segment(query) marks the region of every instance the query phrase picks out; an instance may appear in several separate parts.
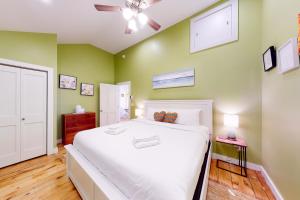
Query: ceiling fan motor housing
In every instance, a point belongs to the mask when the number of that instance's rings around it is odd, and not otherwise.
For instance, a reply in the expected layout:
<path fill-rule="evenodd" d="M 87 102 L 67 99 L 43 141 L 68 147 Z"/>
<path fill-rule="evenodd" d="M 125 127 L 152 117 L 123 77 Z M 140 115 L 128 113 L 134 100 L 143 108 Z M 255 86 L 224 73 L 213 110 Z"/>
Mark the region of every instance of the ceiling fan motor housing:
<path fill-rule="evenodd" d="M 125 4 L 126 6 L 127 7 L 138 13 L 142 12 L 143 9 L 147 7 L 147 2 L 143 0 L 126 0 Z"/>

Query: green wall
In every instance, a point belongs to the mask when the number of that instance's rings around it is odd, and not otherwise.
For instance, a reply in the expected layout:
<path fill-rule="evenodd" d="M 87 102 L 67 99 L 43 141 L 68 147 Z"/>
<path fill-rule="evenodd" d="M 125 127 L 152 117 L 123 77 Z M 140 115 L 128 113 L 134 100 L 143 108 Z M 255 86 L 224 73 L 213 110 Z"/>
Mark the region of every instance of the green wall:
<path fill-rule="evenodd" d="M 289 38 L 297 35 L 297 15 L 300 11 L 300 0 L 294 0 L 240 0 L 239 13 L 239 41 L 192 54 L 189 53 L 189 19 L 185 20 L 162 32 L 114 56 L 90 45 L 58 45 L 57 51 L 57 37 L 53 34 L 28 33 L 18 32 L 0 31 L 0 57 L 54 68 L 55 73 L 60 73 L 78 76 L 78 87 L 77 91 L 57 89 L 57 75 L 55 79 L 54 95 L 57 91 L 57 101 L 58 129 L 60 139 L 60 114 L 72 112 L 76 104 L 80 104 L 89 111 L 98 111 L 98 86 L 99 82 L 111 83 L 131 80 L 135 106 L 140 106 L 145 99 L 214 99 L 214 135 L 227 133 L 223 126 L 223 113 L 235 113 L 240 115 L 240 127 L 238 131 L 238 135 L 245 137 L 249 145 L 249 152 L 250 161 L 262 164 L 277 186 L 285 199 L 297 199 L 300 195 L 300 177 L 298 171 L 300 167 L 300 162 L 299 158 L 300 146 L 298 142 L 300 138 L 298 126 L 300 115 L 300 94 L 300 70 L 293 71 L 283 75 L 277 74 L 276 69 L 266 73 L 262 72 L 261 53 L 271 45 L 280 46 Z M 185 67 L 196 67 L 196 85 L 192 87 L 170 89 L 152 90 L 151 81 L 153 75 L 173 71 Z M 81 97 L 79 86 L 80 82 L 90 82 L 96 84 L 95 97 Z M 230 149 L 223 146 L 214 146 L 214 151 L 230 155 Z M 127 55 L 124 60 L 121 55 Z"/>
<path fill-rule="evenodd" d="M 285 199 L 290 200 L 295 200 L 300 198 L 300 175 L 299 171 L 300 167 L 300 147 L 299 143 L 300 139 L 299 121 L 300 117 L 300 70 L 291 71 L 283 75 L 278 74 L 276 69 L 264 74 L 263 72 L 262 91 L 262 162 L 264 167 L 278 188 Z M 300 0 L 263 0 L 263 33 L 262 52 L 272 45 L 279 47 L 290 38 L 297 36 L 297 15 L 300 14 Z"/>
<path fill-rule="evenodd" d="M 58 138 L 61 138 L 61 114 L 74 112 L 75 105 L 79 104 L 84 107 L 87 111 L 96 112 L 97 116 L 97 121 L 99 121 L 98 113 L 99 109 L 99 83 L 114 83 L 114 59 L 113 55 L 95 47 L 90 45 L 74 45 L 65 44 L 61 45 L 58 45 L 58 74 L 71 75 L 77 77 L 77 90 L 58 89 Z M 91 83 L 95 85 L 94 96 L 80 96 L 80 83 L 86 83 Z"/>
<path fill-rule="evenodd" d="M 40 65 L 48 67 L 54 68 L 54 105 L 54 127 L 56 127 L 56 111 L 57 77 L 56 75 L 57 71 L 57 36 L 54 34 L 30 33 L 4 31 L 0 31 L 0 58 L 9 59 L 28 63 Z M 54 129 L 54 146 L 56 146 L 56 140 L 57 136 L 56 129 Z"/>
<path fill-rule="evenodd" d="M 239 41 L 228 44 L 196 53 L 190 55 L 189 48 L 189 19 L 185 20 L 162 32 L 130 48 L 121 52 L 115 56 L 115 69 L 116 82 L 131 81 L 132 85 L 132 93 L 136 106 L 140 106 L 145 99 L 214 99 L 214 135 L 225 134 L 226 132 L 223 127 L 223 113 L 229 113 L 238 114 L 240 117 L 240 127 L 238 130 L 238 135 L 246 138 L 249 145 L 249 149 L 248 153 L 250 162 L 261 163 L 261 66 L 260 62 L 261 36 L 261 0 L 241 0 L 239 7 Z M 171 72 L 186 67 L 195 67 L 196 73 L 196 83 L 194 87 L 190 87 L 153 90 L 151 84 L 152 76 L 160 73 Z M 229 155 L 232 150 L 220 145 L 214 145 L 215 151 Z M 121 55 L 127 55 L 124 60 Z"/>

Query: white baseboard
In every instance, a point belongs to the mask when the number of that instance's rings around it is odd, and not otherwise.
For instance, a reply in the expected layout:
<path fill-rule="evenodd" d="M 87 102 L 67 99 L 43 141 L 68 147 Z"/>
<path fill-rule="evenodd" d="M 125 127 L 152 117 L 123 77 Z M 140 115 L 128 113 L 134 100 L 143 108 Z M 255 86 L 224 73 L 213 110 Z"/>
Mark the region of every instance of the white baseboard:
<path fill-rule="evenodd" d="M 267 183 L 271 189 L 276 199 L 277 200 L 284 200 L 284 199 L 276 186 L 269 175 L 268 174 L 266 170 L 265 170 L 263 166 L 261 166 L 261 170 L 262 174 L 265 179 Z"/>
<path fill-rule="evenodd" d="M 212 158 L 215 159 L 217 159 L 229 162 L 234 164 L 238 164 L 240 162 L 237 159 L 230 157 L 215 153 L 214 152 Z M 247 162 L 247 168 L 252 169 L 257 171 L 261 171 L 261 165 L 255 164 L 256 163 Z"/>
<path fill-rule="evenodd" d="M 62 139 L 57 139 L 57 144 L 61 144 L 62 143 Z"/>
<path fill-rule="evenodd" d="M 266 181 L 266 182 L 272 191 L 276 199 L 277 200 L 284 200 L 284 199 L 274 183 L 270 177 L 267 172 L 262 165 L 257 164 L 249 162 L 247 162 L 247 168 L 255 170 L 261 172 Z M 234 164 L 238 164 L 238 160 L 234 158 L 230 157 L 215 153 L 213 153 L 212 158 L 213 159 L 217 159 L 233 163 Z"/>

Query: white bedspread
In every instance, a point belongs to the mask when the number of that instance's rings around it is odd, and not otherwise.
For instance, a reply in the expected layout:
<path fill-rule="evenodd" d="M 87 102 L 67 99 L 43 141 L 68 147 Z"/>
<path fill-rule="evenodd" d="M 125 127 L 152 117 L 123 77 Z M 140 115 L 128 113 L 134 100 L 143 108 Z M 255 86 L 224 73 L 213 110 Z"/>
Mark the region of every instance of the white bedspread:
<path fill-rule="evenodd" d="M 84 156 L 124 194 L 128 199 L 137 200 L 191 200 L 193 196 L 199 176 L 205 153 L 207 149 L 209 138 L 207 127 L 197 126 L 199 127 L 163 123 L 145 120 L 134 120 L 110 126 L 117 126 L 125 129 L 124 133 L 117 135 L 111 135 L 104 132 L 109 126 L 81 132 L 75 136 L 74 147 Z M 157 135 L 160 139 L 160 144 L 149 148 L 138 149 L 133 146 L 132 140 L 136 137 L 142 136 L 150 136 Z"/>

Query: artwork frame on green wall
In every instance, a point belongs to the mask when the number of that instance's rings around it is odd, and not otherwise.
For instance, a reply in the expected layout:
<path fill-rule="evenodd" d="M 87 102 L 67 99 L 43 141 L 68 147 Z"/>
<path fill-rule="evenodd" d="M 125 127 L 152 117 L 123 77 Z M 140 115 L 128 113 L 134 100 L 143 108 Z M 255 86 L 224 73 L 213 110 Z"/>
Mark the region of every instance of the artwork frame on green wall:
<path fill-rule="evenodd" d="M 194 86 L 195 84 L 195 68 L 185 68 L 173 72 L 160 74 L 158 75 L 154 75 L 152 78 L 152 88 L 155 89 L 161 89 L 172 88 L 185 87 Z"/>
<path fill-rule="evenodd" d="M 80 92 L 81 95 L 84 96 L 94 96 L 94 84 L 86 83 L 81 83 Z"/>
<path fill-rule="evenodd" d="M 77 77 L 71 76 L 69 75 L 59 74 L 59 87 L 60 89 L 64 89 L 77 90 Z"/>
<path fill-rule="evenodd" d="M 277 63 L 277 61 L 276 50 L 274 46 L 269 47 L 263 54 L 263 58 L 264 70 L 266 72 L 271 70 L 276 67 Z"/>

